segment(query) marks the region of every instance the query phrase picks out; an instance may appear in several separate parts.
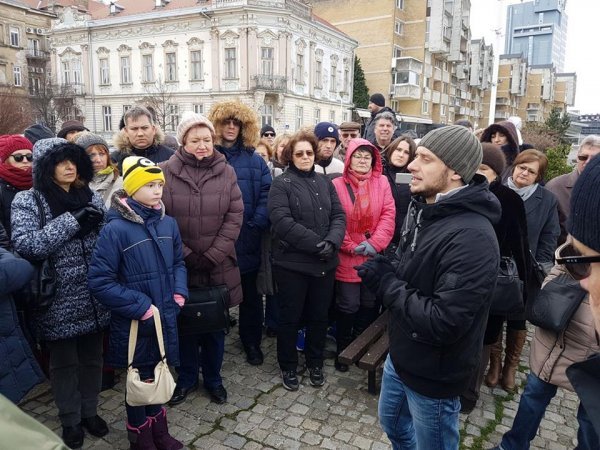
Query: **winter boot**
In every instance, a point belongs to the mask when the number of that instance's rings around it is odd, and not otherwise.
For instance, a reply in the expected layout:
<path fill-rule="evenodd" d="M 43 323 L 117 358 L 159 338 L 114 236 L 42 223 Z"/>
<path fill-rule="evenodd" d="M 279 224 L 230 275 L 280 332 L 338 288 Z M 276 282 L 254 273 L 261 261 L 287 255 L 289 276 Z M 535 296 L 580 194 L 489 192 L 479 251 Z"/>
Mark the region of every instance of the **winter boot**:
<path fill-rule="evenodd" d="M 506 348 L 506 352 L 502 376 L 501 385 L 504 390 L 510 393 L 515 392 L 516 386 L 515 377 L 523 347 L 526 340 L 527 330 L 517 330 L 507 329 Z"/>
<path fill-rule="evenodd" d="M 341 372 L 348 372 L 348 365 L 340 363 L 337 358 L 340 354 L 352 341 L 352 329 L 356 313 L 345 313 L 338 310 L 336 313 L 337 318 L 336 327 L 336 336 L 337 354 L 334 365 L 336 369 Z"/>
<path fill-rule="evenodd" d="M 166 409 L 163 407 L 159 413 L 155 416 L 147 418 L 152 422 L 152 437 L 157 450 L 177 450 L 183 448 L 183 444 L 179 441 L 171 436 L 168 431 L 166 413 Z"/>
<path fill-rule="evenodd" d="M 489 361 L 490 363 L 488 371 L 485 377 L 484 382 L 488 387 L 492 388 L 496 387 L 500 380 L 502 369 L 502 359 L 503 339 L 502 332 L 501 332 L 498 339 L 495 343 L 490 346 L 490 354 Z"/>
<path fill-rule="evenodd" d="M 146 422 L 137 428 L 132 426 L 128 423 L 126 423 L 126 427 L 128 434 L 128 439 L 130 442 L 130 450 L 157 450 L 153 440 L 151 425 L 151 420 L 146 420 Z"/>

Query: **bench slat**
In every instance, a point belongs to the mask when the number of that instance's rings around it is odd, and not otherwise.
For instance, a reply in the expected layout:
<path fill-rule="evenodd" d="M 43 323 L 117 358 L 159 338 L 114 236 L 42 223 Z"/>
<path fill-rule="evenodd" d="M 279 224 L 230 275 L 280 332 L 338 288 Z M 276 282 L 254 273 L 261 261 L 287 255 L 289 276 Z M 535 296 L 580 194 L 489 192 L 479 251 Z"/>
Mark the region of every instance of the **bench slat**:
<path fill-rule="evenodd" d="M 386 310 L 360 335 L 339 355 L 338 359 L 340 363 L 349 365 L 354 363 L 360 359 L 369 349 L 373 343 L 378 341 L 382 335 L 387 335 L 386 331 L 388 320 L 388 311 Z"/>
<path fill-rule="evenodd" d="M 384 333 L 379 339 L 379 340 L 372 345 L 363 357 L 359 360 L 358 365 L 361 368 L 369 371 L 373 371 L 377 369 L 383 359 L 384 359 L 388 352 L 389 346 L 389 337 L 388 333 Z"/>

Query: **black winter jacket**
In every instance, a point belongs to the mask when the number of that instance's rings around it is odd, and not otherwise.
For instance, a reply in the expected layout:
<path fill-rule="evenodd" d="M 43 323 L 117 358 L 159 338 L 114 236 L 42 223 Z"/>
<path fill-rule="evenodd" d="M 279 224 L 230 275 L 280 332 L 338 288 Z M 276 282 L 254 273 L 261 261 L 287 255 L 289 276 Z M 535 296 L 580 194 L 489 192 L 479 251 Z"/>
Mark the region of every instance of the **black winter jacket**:
<path fill-rule="evenodd" d="M 397 169 L 388 162 L 384 162 L 383 168 L 383 172 L 386 176 L 390 185 L 396 209 L 395 226 L 394 234 L 391 243 L 397 245 L 400 239 L 402 227 L 407 213 L 411 197 L 410 188 L 410 184 L 396 184 L 396 173 L 409 173 L 404 169 Z"/>
<path fill-rule="evenodd" d="M 268 210 L 274 236 L 273 255 L 273 265 L 313 276 L 323 276 L 338 265 L 337 251 L 340 247 L 345 234 L 346 220 L 345 214 L 331 180 L 324 175 L 313 172 L 303 172 L 290 165 L 283 174 L 274 179 L 268 198 Z M 324 240 L 331 242 L 336 250 L 335 256 L 325 262 L 319 258 L 317 244 Z"/>
<path fill-rule="evenodd" d="M 0 179 L 0 221 L 4 227 L 10 239 L 11 233 L 11 206 L 15 196 L 20 190 L 9 183 L 2 179 Z"/>
<path fill-rule="evenodd" d="M 161 144 L 155 144 L 145 149 L 141 149 L 132 148 L 125 150 L 120 150 L 111 155 L 111 157 L 116 163 L 120 173 L 122 173 L 122 164 L 124 159 L 130 156 L 142 156 L 157 164 L 168 160 L 173 155 L 174 151 L 171 149 Z"/>
<path fill-rule="evenodd" d="M 478 370 L 484 332 L 490 305 L 492 291 L 496 282 L 500 257 L 497 241 L 492 224 L 500 219 L 501 209 L 498 200 L 488 189 L 488 184 L 483 176 L 477 174 L 470 185 L 452 195 L 433 204 L 422 203 L 420 198 L 413 198 L 397 253 L 396 272 L 387 273 L 382 277 L 377 294 L 390 311 L 389 335 L 391 360 L 398 375 L 410 388 L 423 395 L 433 398 L 448 398 L 460 395 L 467 387 L 473 371 Z"/>
<path fill-rule="evenodd" d="M 374 131 L 375 125 L 375 120 L 378 115 L 382 113 L 387 112 L 391 113 L 396 118 L 396 113 L 392 109 L 388 107 L 384 107 L 376 113 L 371 113 L 371 118 L 365 128 L 363 137 L 375 145 L 378 145 L 376 140 Z M 399 125 L 394 132 L 392 139 L 392 141 L 401 135 L 401 131 Z"/>

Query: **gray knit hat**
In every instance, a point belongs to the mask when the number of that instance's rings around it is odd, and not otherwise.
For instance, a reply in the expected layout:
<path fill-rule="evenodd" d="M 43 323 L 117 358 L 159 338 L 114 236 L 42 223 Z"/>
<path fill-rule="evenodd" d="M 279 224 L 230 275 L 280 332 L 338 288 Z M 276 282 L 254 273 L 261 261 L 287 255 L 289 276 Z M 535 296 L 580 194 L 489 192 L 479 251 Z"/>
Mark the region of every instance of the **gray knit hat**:
<path fill-rule="evenodd" d="M 587 165 L 578 178 L 572 191 L 570 203 L 570 213 L 567 225 L 568 232 L 576 239 L 596 252 L 600 252 L 600 157 L 596 155 Z"/>
<path fill-rule="evenodd" d="M 74 142 L 85 150 L 92 145 L 103 145 L 108 151 L 109 147 L 107 143 L 101 136 L 94 134 L 90 132 L 81 132 Z"/>
<path fill-rule="evenodd" d="M 469 184 L 477 170 L 478 170 L 482 160 L 482 150 L 481 145 L 473 133 L 463 126 L 455 125 L 435 129 L 424 136 L 421 140 L 418 145 L 428 149 L 444 162 L 446 166 L 457 172 L 461 177 L 465 183 Z"/>

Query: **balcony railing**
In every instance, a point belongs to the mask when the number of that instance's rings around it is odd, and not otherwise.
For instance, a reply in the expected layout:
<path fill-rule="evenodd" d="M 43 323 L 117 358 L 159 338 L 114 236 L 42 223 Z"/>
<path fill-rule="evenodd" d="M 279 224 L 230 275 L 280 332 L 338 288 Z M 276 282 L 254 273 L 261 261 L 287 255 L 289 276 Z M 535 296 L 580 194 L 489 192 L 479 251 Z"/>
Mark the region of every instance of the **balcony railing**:
<path fill-rule="evenodd" d="M 55 95 L 58 97 L 85 96 L 85 88 L 84 84 L 80 83 L 62 83 L 57 85 Z"/>
<path fill-rule="evenodd" d="M 509 112 L 503 111 L 496 111 L 495 114 L 495 119 L 507 120 L 509 116 Z"/>
<path fill-rule="evenodd" d="M 527 108 L 528 111 L 536 111 L 540 109 L 540 104 L 538 103 L 528 103 Z"/>
<path fill-rule="evenodd" d="M 416 85 L 408 84 L 392 84 L 390 90 L 392 98 L 399 99 L 412 99 L 416 100 L 420 99 L 421 94 L 421 90 L 420 86 Z"/>
<path fill-rule="evenodd" d="M 277 92 L 285 92 L 287 88 L 287 77 L 282 76 L 266 75 L 257 75 L 253 77 L 255 90 L 256 89 Z"/>
<path fill-rule="evenodd" d="M 34 49 L 28 49 L 26 52 L 26 57 L 28 58 L 49 59 L 50 59 L 50 53 L 45 51 Z"/>

